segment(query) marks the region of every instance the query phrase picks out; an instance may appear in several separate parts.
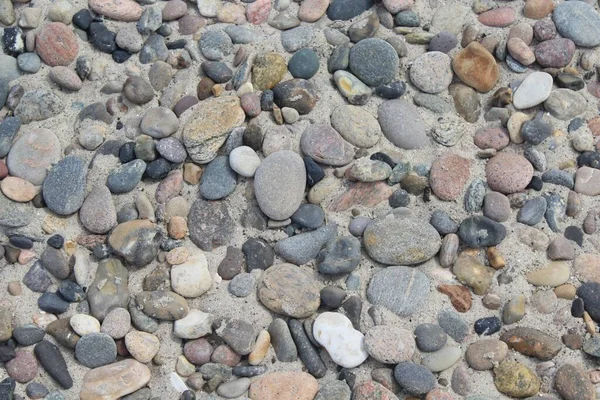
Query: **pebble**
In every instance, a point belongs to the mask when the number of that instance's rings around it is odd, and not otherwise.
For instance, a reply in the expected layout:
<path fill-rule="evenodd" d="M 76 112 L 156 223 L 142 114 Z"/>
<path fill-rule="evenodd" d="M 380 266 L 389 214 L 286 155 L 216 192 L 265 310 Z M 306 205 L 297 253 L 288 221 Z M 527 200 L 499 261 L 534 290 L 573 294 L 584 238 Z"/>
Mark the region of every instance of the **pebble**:
<path fill-rule="evenodd" d="M 398 266 L 394 266 L 378 271 L 373 277 L 369 283 L 367 291 L 367 298 L 373 304 L 383 306 L 402 317 L 406 317 L 415 313 L 426 301 L 429 295 L 429 279 L 421 272 L 408 267 Z"/>
<path fill-rule="evenodd" d="M 417 347 L 424 352 L 434 352 L 439 350 L 444 347 L 447 341 L 447 336 L 443 329 L 439 325 L 430 323 L 419 324 L 415 329 L 414 334 Z"/>
<path fill-rule="evenodd" d="M 465 353 L 465 359 L 470 367 L 478 371 L 489 370 L 493 369 L 495 365 L 499 364 L 504 360 L 508 353 L 508 347 L 506 343 L 497 339 L 483 339 L 469 345 Z"/>
<path fill-rule="evenodd" d="M 373 6 L 373 2 L 370 0 L 352 0 L 348 2 L 343 1 L 339 0 L 332 0 L 327 10 L 327 15 L 331 21 L 339 20 L 343 20 L 345 21 L 353 18 L 359 15 Z"/>
<path fill-rule="evenodd" d="M 470 175 L 470 161 L 455 154 L 447 154 L 435 160 L 431 166 L 430 175 L 430 182 L 431 188 L 435 195 L 442 200 L 452 201 L 457 199 L 462 192 L 464 187 L 468 180 Z"/>
<path fill-rule="evenodd" d="M 334 80 L 339 91 L 347 98 L 349 103 L 355 105 L 363 105 L 367 103 L 371 97 L 372 91 L 370 88 L 353 75 L 345 71 L 339 70 L 334 73 Z"/>
<path fill-rule="evenodd" d="M 129 312 L 124 308 L 115 308 L 108 313 L 102 323 L 101 332 L 108 335 L 114 339 L 122 339 L 128 333 L 131 328 L 131 318 Z"/>
<path fill-rule="evenodd" d="M 314 314 L 320 303 L 320 299 L 319 290 L 314 280 L 306 273 L 291 264 L 280 264 L 269 268 L 264 272 L 261 280 L 258 286 L 258 296 L 263 305 L 272 311 L 277 313 L 296 318 L 304 318 Z"/>
<path fill-rule="evenodd" d="M 412 394 L 421 395 L 431 391 L 436 387 L 436 379 L 432 372 L 424 366 L 410 362 L 401 362 L 394 368 L 394 376 L 396 380 L 404 390 Z"/>
<path fill-rule="evenodd" d="M 89 368 L 95 368 L 110 364 L 115 361 L 117 354 L 117 348 L 113 339 L 109 336 L 103 333 L 90 333 L 81 337 L 77 343 L 75 350 L 75 355 L 78 361 L 83 365 Z"/>
<path fill-rule="evenodd" d="M 73 381 L 64 358 L 58 347 L 46 340 L 43 340 L 34 346 L 34 351 L 35 355 L 41 365 L 44 369 L 59 385 L 65 389 L 70 389 L 73 385 Z"/>
<path fill-rule="evenodd" d="M 499 69 L 493 57 L 483 46 L 476 42 L 472 42 L 465 48 L 456 55 L 452 62 L 452 68 L 461 81 L 480 92 L 489 92 L 495 85 L 499 76 Z"/>
<path fill-rule="evenodd" d="M 552 18 L 558 32 L 562 37 L 570 39 L 578 46 L 585 47 L 594 47 L 600 44 L 600 17 L 593 7 L 584 2 L 579 3 L 566 3 L 556 6 L 552 14 Z"/>
<path fill-rule="evenodd" d="M 345 368 L 353 368 L 363 363 L 369 355 L 365 348 L 365 342 L 364 335 L 359 331 L 354 329 L 350 320 L 342 314 L 329 312 L 326 312 L 319 315 L 316 319 L 313 325 L 314 338 L 320 344 L 325 347 L 329 355 L 335 363 Z"/>
<path fill-rule="evenodd" d="M 298 356 L 298 351 L 287 324 L 282 318 L 275 318 L 269 326 L 268 331 L 271 336 L 271 343 L 275 352 L 277 359 L 282 362 L 291 362 L 296 360 Z"/>
<path fill-rule="evenodd" d="M 478 20 L 481 24 L 492 27 L 505 27 L 510 25 L 515 21 L 516 16 L 512 8 L 504 7 L 500 7 L 487 11 L 483 13 L 478 16 Z"/>
<path fill-rule="evenodd" d="M 237 177 L 235 173 L 230 167 L 230 163 L 228 157 L 220 156 L 212 160 L 205 168 L 200 183 L 200 193 L 206 200 L 218 200 L 227 197 L 235 188 L 237 181 Z"/>
<path fill-rule="evenodd" d="M 504 361 L 494 368 L 494 383 L 498 391 L 513 397 L 522 397 L 534 396 L 540 389 L 541 382 L 534 372 L 522 364 L 515 361 Z"/>
<path fill-rule="evenodd" d="M 389 100 L 383 102 L 378 109 L 378 119 L 383 133 L 386 138 L 396 146 L 402 149 L 413 149 L 426 147 L 430 144 L 424 129 L 424 123 L 420 116 L 416 107 L 404 100 Z"/>
<path fill-rule="evenodd" d="M 441 372 L 450 368 L 460 359 L 462 354 L 461 350 L 457 347 L 447 346 L 435 352 L 426 354 L 422 357 L 421 364 L 427 367 L 430 371 L 434 372 Z"/>
<path fill-rule="evenodd" d="M 109 398 L 119 398 L 135 392 L 143 387 L 150 381 L 151 373 L 148 367 L 133 359 L 127 359 L 108 365 L 94 369 L 85 374 L 82 385 L 80 395 L 82 397 L 96 398 L 100 396 L 106 396 Z M 127 379 L 133 376 L 137 379 Z"/>
<path fill-rule="evenodd" d="M 398 55 L 392 46 L 388 43 L 380 39 L 372 38 L 362 40 L 351 48 L 349 58 L 349 67 L 352 73 L 358 77 L 361 81 L 370 86 L 377 86 L 392 81 L 399 64 Z M 376 59 L 376 64 L 372 61 Z"/>
<path fill-rule="evenodd" d="M 536 71 L 526 76 L 513 95 L 513 104 L 516 109 L 525 109 L 533 107 L 547 100 L 551 93 L 553 81 L 552 76 L 546 72 Z"/>
<path fill-rule="evenodd" d="M 130 192 L 134 189 L 141 180 L 142 176 L 146 169 L 146 163 L 139 159 L 137 159 L 124 164 L 110 172 L 107 181 L 107 186 L 112 193 L 118 194 Z"/>
<path fill-rule="evenodd" d="M 159 351 L 160 342 L 158 338 L 152 334 L 146 332 L 132 331 L 125 336 L 125 343 L 127 350 L 132 356 L 134 358 L 141 363 L 149 363 Z"/>
<path fill-rule="evenodd" d="M 584 112 L 587 104 L 586 100 L 581 94 L 569 89 L 555 89 L 544 102 L 544 108 L 554 117 L 561 120 L 569 120 Z"/>
<path fill-rule="evenodd" d="M 39 31 L 36 36 L 36 51 L 43 61 L 50 66 L 66 66 L 72 63 L 77 55 L 79 50 L 76 36 L 68 26 L 60 22 L 52 22 L 44 25 Z"/>
<path fill-rule="evenodd" d="M 515 193 L 524 190 L 531 180 L 533 173 L 533 167 L 523 156 L 513 153 L 508 153 L 502 152 L 493 157 L 487 162 L 486 169 L 486 174 L 487 182 L 492 190 L 505 194 Z"/>
<path fill-rule="evenodd" d="M 317 380 L 310 375 L 304 372 L 272 372 L 252 382 L 248 392 L 248 397 L 252 400 L 275 398 L 283 400 L 308 400 L 313 399 L 319 390 L 319 386 Z"/>
<path fill-rule="evenodd" d="M 310 79 L 317 73 L 319 66 L 318 57 L 312 49 L 304 48 L 297 51 L 290 59 L 288 63 L 288 69 L 294 78 Z"/>
<path fill-rule="evenodd" d="M 430 51 L 417 58 L 413 63 L 410 70 L 410 79 L 415 86 L 426 93 L 439 93 L 448 88 L 452 80 L 452 75 L 450 66 L 451 60 L 444 52 Z"/>

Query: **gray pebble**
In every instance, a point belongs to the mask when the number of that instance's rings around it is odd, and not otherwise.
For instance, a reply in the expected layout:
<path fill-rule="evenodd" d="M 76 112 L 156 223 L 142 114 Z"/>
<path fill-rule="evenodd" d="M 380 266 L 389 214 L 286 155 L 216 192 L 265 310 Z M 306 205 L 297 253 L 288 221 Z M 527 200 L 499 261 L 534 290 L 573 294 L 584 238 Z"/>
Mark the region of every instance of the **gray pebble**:
<path fill-rule="evenodd" d="M 41 67 L 41 60 L 37 54 L 33 53 L 22 53 L 17 58 L 17 63 L 19 67 L 22 71 L 27 73 L 34 74 L 38 72 Z"/>
<path fill-rule="evenodd" d="M 446 235 L 450 233 L 457 233 L 459 225 L 443 210 L 435 210 L 432 214 L 430 220 L 430 224 L 442 235 Z"/>
<path fill-rule="evenodd" d="M 466 338 L 469 333 L 470 328 L 467 322 L 456 312 L 452 310 L 448 309 L 444 309 L 439 312 L 437 320 L 439 325 L 444 331 L 458 343 L 462 342 Z"/>
<path fill-rule="evenodd" d="M 83 203 L 86 192 L 86 181 L 87 167 L 84 160 L 76 156 L 67 156 L 52 167 L 48 173 L 42 187 L 42 191 L 45 202 L 49 209 L 59 215 L 69 215 L 77 212 Z"/>
<path fill-rule="evenodd" d="M 281 39 L 282 45 L 285 50 L 289 52 L 294 52 L 304 47 L 308 47 L 312 42 L 315 36 L 314 28 L 305 25 L 304 26 L 300 26 L 281 32 Z"/>
<path fill-rule="evenodd" d="M 225 156 L 219 156 L 209 163 L 205 168 L 201 178 L 199 192 L 206 200 L 217 200 L 225 198 L 235 189 L 237 182 L 237 175 L 231 168 L 229 164 L 229 158 Z"/>
<path fill-rule="evenodd" d="M 572 174 L 565 170 L 560 170 L 556 168 L 552 168 L 542 174 L 542 181 L 544 182 L 562 186 L 564 186 L 572 190 L 574 186 L 574 180 Z"/>
<path fill-rule="evenodd" d="M 546 211 L 547 205 L 546 199 L 543 197 L 539 197 L 528 200 L 519 211 L 517 215 L 517 221 L 530 226 L 533 226 L 539 223 L 544 217 Z"/>
<path fill-rule="evenodd" d="M 230 293 L 237 297 L 246 297 L 250 295 L 254 289 L 256 284 L 256 279 L 252 274 L 248 273 L 242 273 L 237 275 L 229 282 L 228 289 Z"/>
<path fill-rule="evenodd" d="M 117 194 L 130 192 L 139 183 L 146 168 L 146 164 L 143 160 L 136 159 L 117 168 L 110 173 L 107 180 L 107 186 L 111 192 Z"/>
<path fill-rule="evenodd" d="M 229 55 L 233 50 L 233 44 L 229 35 L 223 31 L 214 30 L 208 31 L 203 34 L 199 42 L 199 47 L 203 55 L 208 59 L 213 61 L 217 61 Z"/>
<path fill-rule="evenodd" d="M 314 231 L 304 233 L 278 241 L 275 247 L 275 252 L 282 258 L 291 263 L 298 265 L 302 265 L 317 257 L 319 252 L 337 233 L 337 225 L 333 222 Z"/>
<path fill-rule="evenodd" d="M 75 350 L 75 355 L 78 361 L 83 365 L 89 368 L 95 368 L 109 364 L 115 361 L 117 354 L 117 350 L 115 342 L 109 335 L 102 333 L 90 333 L 81 337 L 77 343 Z"/>
<path fill-rule="evenodd" d="M 472 181 L 467 190 L 465 196 L 464 205 L 466 211 L 470 213 L 479 212 L 483 206 L 487 188 L 486 182 L 482 178 L 477 178 Z"/>
<path fill-rule="evenodd" d="M 416 327 L 414 332 L 416 343 L 419 349 L 420 350 L 426 352 L 433 352 L 442 348 L 447 343 L 447 336 L 443 329 L 438 324 L 426 323 L 425 324 L 421 324 Z"/>
<path fill-rule="evenodd" d="M 295 343 L 291 335 L 290 330 L 286 322 L 280 318 L 275 318 L 269 326 L 268 331 L 271 337 L 271 342 L 277 358 L 281 362 L 292 362 L 296 360 L 298 356 L 298 351 Z"/>

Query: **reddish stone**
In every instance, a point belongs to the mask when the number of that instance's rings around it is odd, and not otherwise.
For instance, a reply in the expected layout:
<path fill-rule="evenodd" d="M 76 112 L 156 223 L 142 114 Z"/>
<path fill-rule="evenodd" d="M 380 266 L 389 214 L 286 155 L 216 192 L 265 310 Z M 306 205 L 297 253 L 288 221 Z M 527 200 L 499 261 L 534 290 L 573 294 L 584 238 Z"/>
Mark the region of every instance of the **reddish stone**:
<path fill-rule="evenodd" d="M 510 194 L 522 191 L 527 187 L 533 175 L 533 167 L 530 162 L 521 155 L 513 153 L 501 152 L 489 160 L 486 166 L 486 176 L 489 187 L 493 190 L 505 194 Z"/>
<path fill-rule="evenodd" d="M 600 136 L 600 117 L 596 117 L 588 121 L 588 126 L 591 132 L 594 136 Z M 588 89 L 590 85 L 588 83 Z M 600 85 L 597 86 L 600 88 Z M 596 83 L 598 82 L 593 82 Z"/>
<path fill-rule="evenodd" d="M 474 144 L 482 149 L 487 149 L 492 148 L 499 151 L 506 147 L 509 143 L 510 139 L 509 134 L 507 130 L 501 127 L 495 127 L 491 128 L 484 128 L 480 129 L 475 133 L 474 138 Z"/>
<path fill-rule="evenodd" d="M 183 187 L 183 174 L 180 169 L 179 170 L 171 171 L 168 175 L 158 186 L 155 193 L 155 198 L 158 204 L 165 204 L 173 198 L 178 196 L 181 191 Z"/>
<path fill-rule="evenodd" d="M 382 385 L 376 382 L 372 381 L 367 381 L 359 384 L 355 386 L 352 397 L 353 400 L 397 400 L 398 398 L 392 392 L 387 389 Z"/>
<path fill-rule="evenodd" d="M 554 4 L 552 0 L 527 0 L 524 7 L 523 12 L 527 18 L 539 20 L 544 18 L 554 10 Z"/>
<path fill-rule="evenodd" d="M 16 381 L 20 383 L 26 383 L 34 379 L 37 374 L 38 366 L 36 358 L 28 351 L 20 349 L 16 351 L 16 357 L 5 364 L 5 367 L 8 375 Z"/>
<path fill-rule="evenodd" d="M 587 84 L 587 88 L 588 92 L 597 98 L 600 98 L 600 82 L 598 82 L 594 80 L 595 81 L 592 81 Z"/>
<path fill-rule="evenodd" d="M 514 22 L 516 17 L 515 12 L 510 8 L 506 7 L 502 7 L 487 11 L 483 13 L 478 16 L 478 20 L 481 24 L 492 27 L 506 27 L 510 25 Z"/>
<path fill-rule="evenodd" d="M 210 362 L 212 353 L 213 353 L 213 348 L 207 340 L 201 337 L 200 339 L 189 341 L 185 343 L 183 352 L 185 357 L 192 363 L 196 365 L 202 365 Z"/>
<path fill-rule="evenodd" d="M 442 200 L 447 200 L 452 201 L 457 199 L 461 193 L 470 176 L 470 161 L 455 154 L 446 154 L 435 160 L 431 168 L 430 175 L 430 182 L 431 188 L 435 195 Z"/>
<path fill-rule="evenodd" d="M 455 398 L 449 393 L 437 388 L 426 394 L 425 400 L 454 400 Z"/>
<path fill-rule="evenodd" d="M 44 25 L 36 36 L 36 51 L 42 60 L 50 66 L 67 66 L 74 61 L 78 53 L 78 45 L 76 36 L 68 26 L 59 22 L 54 22 Z"/>
<path fill-rule="evenodd" d="M 561 68 L 567 66 L 572 60 L 576 47 L 572 40 L 563 38 L 558 38 L 556 39 L 548 40 L 538 44 L 535 50 L 535 54 L 536 60 L 541 66 L 546 67 Z"/>
<path fill-rule="evenodd" d="M 329 206 L 329 210 L 333 212 L 342 211 L 346 210 L 353 206 L 360 205 L 368 207 L 373 207 L 383 201 L 387 200 L 392 195 L 393 191 L 385 182 L 373 182 L 369 183 L 363 182 L 357 182 L 347 191 L 341 195 Z"/>
<path fill-rule="evenodd" d="M 234 367 L 241 362 L 241 356 L 234 351 L 227 345 L 219 345 L 214 351 L 211 356 L 211 361 L 215 363 L 222 364 L 226 365 L 230 367 Z"/>
<path fill-rule="evenodd" d="M 8 177 L 8 170 L 6 164 L 2 161 L 0 161 L 0 180 L 4 179 L 7 175 Z"/>
<path fill-rule="evenodd" d="M 255 2 L 251 3 L 247 6 L 246 13 L 246 17 L 249 22 L 253 24 L 258 25 L 266 21 L 268 17 L 271 10 L 271 0 L 256 0 Z"/>
<path fill-rule="evenodd" d="M 470 292 L 468 288 L 464 286 L 460 285 L 443 284 L 437 287 L 438 291 L 446 295 L 451 299 L 451 303 L 456 310 L 462 313 L 469 311 L 472 305 L 472 297 Z"/>
<path fill-rule="evenodd" d="M 190 35 L 194 34 L 201 28 L 206 25 L 206 20 L 202 17 L 190 14 L 187 14 L 178 20 L 178 24 L 179 30 L 180 35 Z"/>

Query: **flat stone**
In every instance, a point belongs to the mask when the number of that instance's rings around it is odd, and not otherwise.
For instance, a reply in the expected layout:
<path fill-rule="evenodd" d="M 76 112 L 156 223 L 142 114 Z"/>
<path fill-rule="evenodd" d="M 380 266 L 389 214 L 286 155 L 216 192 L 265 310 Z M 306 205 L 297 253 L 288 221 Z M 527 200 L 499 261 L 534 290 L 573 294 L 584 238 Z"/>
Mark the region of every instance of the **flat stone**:
<path fill-rule="evenodd" d="M 69 215 L 78 211 L 84 202 L 85 195 L 87 170 L 84 160 L 76 156 L 67 156 L 52 167 L 43 183 L 42 191 L 45 202 L 49 209 L 59 215 Z"/>
<path fill-rule="evenodd" d="M 554 89 L 549 96 L 544 102 L 544 108 L 554 117 L 561 120 L 569 120 L 581 114 L 585 111 L 587 104 L 585 99 L 581 94 L 569 89 Z"/>
<path fill-rule="evenodd" d="M 367 298 L 372 304 L 384 306 L 404 319 L 415 313 L 426 301 L 429 295 L 429 281 L 425 274 L 415 269 L 401 266 L 393 266 L 378 271 L 373 277 L 369 284 L 367 291 Z"/>
<path fill-rule="evenodd" d="M 557 6 L 554 10 L 552 17 L 557 29 L 561 36 L 571 39 L 577 46 L 586 47 L 594 47 L 600 44 L 600 17 L 593 7 L 585 2 L 569 3 L 566 2 Z"/>
<path fill-rule="evenodd" d="M 390 100 L 384 102 L 379 106 L 378 113 L 378 118 L 382 131 L 386 138 L 396 146 L 403 149 L 413 149 L 427 147 L 430 142 L 425 132 L 424 123 L 417 108 L 404 100 Z"/>
<path fill-rule="evenodd" d="M 319 385 L 316 379 L 308 373 L 302 372 L 272 372 L 256 380 L 252 383 L 248 392 L 248 397 L 252 400 L 310 400 L 314 398 L 319 389 Z"/>
<path fill-rule="evenodd" d="M 493 56 L 481 45 L 477 42 L 471 42 L 467 47 L 459 52 L 452 61 L 452 68 L 461 81 L 480 92 L 488 92 L 494 87 L 499 77 L 499 69 Z"/>
<path fill-rule="evenodd" d="M 369 38 L 360 41 L 351 48 L 349 59 L 349 66 L 352 73 L 358 77 L 361 81 L 370 86 L 376 86 L 382 84 L 388 83 L 394 79 L 399 63 L 398 55 L 392 46 L 388 43 L 380 39 L 373 38 Z"/>
<path fill-rule="evenodd" d="M 513 105 L 518 109 L 525 109 L 530 108 L 542 103 L 550 96 L 552 88 L 553 80 L 552 76 L 545 72 L 537 71 L 526 76 L 513 95 Z"/>
<path fill-rule="evenodd" d="M 91 314 L 99 320 L 102 321 L 107 314 L 112 308 L 119 307 L 126 307 L 129 301 L 128 278 L 129 274 L 126 268 L 116 259 L 108 259 L 100 262 L 94 280 L 88 290 L 87 296 L 90 306 Z"/>
<path fill-rule="evenodd" d="M 365 148 L 369 148 L 375 145 L 379 140 L 381 136 L 381 129 L 376 119 L 361 107 L 350 105 L 343 105 L 335 109 L 331 115 L 331 124 L 333 128 L 339 132 L 341 136 L 351 144 L 357 147 Z"/>
<path fill-rule="evenodd" d="M 526 355 L 531 356 L 543 361 L 551 360 L 559 353 L 562 347 L 562 343 L 557 339 L 539 330 L 533 328 L 517 327 L 506 331 L 500 336 L 500 340 L 507 343 L 508 347 Z"/>
<path fill-rule="evenodd" d="M 376 360 L 385 364 L 395 364 L 404 361 L 410 360 L 415 350 L 415 343 L 411 333 L 405 329 L 397 327 L 380 325 L 370 329 L 365 336 L 365 347 L 370 356 Z"/>
<path fill-rule="evenodd" d="M 86 229 L 93 233 L 102 234 L 106 233 L 117 224 L 117 219 L 116 210 L 112 200 L 110 190 L 104 185 L 94 186 L 94 188 L 87 196 L 80 210 L 79 214 L 80 220 Z"/>
<path fill-rule="evenodd" d="M 17 106 L 14 110 L 14 115 L 20 118 L 23 124 L 27 124 L 34 121 L 42 121 L 56 116 L 63 112 L 65 108 L 65 105 L 61 98 L 53 92 L 39 89 L 41 90 L 33 90 L 25 92 Z"/>
<path fill-rule="evenodd" d="M 302 270 L 297 267 L 290 264 L 280 264 L 271 267 L 264 272 L 258 285 L 258 296 L 262 303 L 271 311 L 295 318 L 305 318 L 313 314 L 317 309 L 320 303 L 319 289 L 317 283 L 312 277 Z"/>
<path fill-rule="evenodd" d="M 228 243 L 232 235 L 236 229 L 226 204 L 222 202 L 209 202 L 202 199 L 197 199 L 191 207 L 188 219 L 188 224 L 190 235 L 192 242 L 205 251 L 211 251 L 213 247 L 220 246 Z"/>
<path fill-rule="evenodd" d="M 436 387 L 436 379 L 432 372 L 424 366 L 410 362 L 402 362 L 397 365 L 394 370 L 394 376 L 396 380 L 404 390 L 412 394 L 421 395 L 431 391 Z"/>
<path fill-rule="evenodd" d="M 526 278 L 529 283 L 538 286 L 547 286 L 556 287 L 561 285 L 568 281 L 571 272 L 568 262 L 554 261 L 547 266 L 543 268 L 527 273 Z"/>
<path fill-rule="evenodd" d="M 506 343 L 497 339 L 483 339 L 469 345 L 465 353 L 465 358 L 470 367 L 476 370 L 480 371 L 493 369 L 495 365 L 496 365 L 504 360 L 508 353 L 508 347 Z"/>
<path fill-rule="evenodd" d="M 445 154 L 433 162 L 430 172 L 430 182 L 431 188 L 435 195 L 442 200 L 456 200 L 462 192 L 464 187 L 470 176 L 470 161 L 455 154 Z"/>
<path fill-rule="evenodd" d="M 102 398 L 108 400 L 116 400 L 122 397 L 137 391 L 143 387 L 150 381 L 151 373 L 149 368 L 143 364 L 133 359 L 127 359 L 118 362 L 88 371 L 84 377 L 80 393 L 81 399 L 97 399 Z"/>
<path fill-rule="evenodd" d="M 59 22 L 51 22 L 43 26 L 36 35 L 36 51 L 43 61 L 50 66 L 67 66 L 75 60 L 79 50 L 76 36 L 68 26 Z"/>

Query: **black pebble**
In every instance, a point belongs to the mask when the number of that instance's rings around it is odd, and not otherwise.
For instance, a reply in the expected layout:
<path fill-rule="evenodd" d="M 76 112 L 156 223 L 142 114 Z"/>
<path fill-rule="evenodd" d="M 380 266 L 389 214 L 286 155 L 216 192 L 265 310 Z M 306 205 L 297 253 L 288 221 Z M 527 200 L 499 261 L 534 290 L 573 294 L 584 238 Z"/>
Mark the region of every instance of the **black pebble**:
<path fill-rule="evenodd" d="M 115 42 L 116 34 L 108 29 L 104 24 L 98 22 L 94 22 L 90 24 L 89 31 L 89 39 L 92 44 L 99 50 L 105 53 L 111 54 L 117 50 L 117 47 Z"/>
<path fill-rule="evenodd" d="M 93 255 L 99 260 L 105 259 L 109 257 L 110 253 L 109 249 L 106 245 L 102 244 L 97 244 L 93 249 Z"/>
<path fill-rule="evenodd" d="M 582 318 L 584 313 L 584 302 L 582 298 L 575 298 L 572 303 L 571 309 L 571 313 L 573 317 L 580 318 Z"/>
<path fill-rule="evenodd" d="M 177 40 L 171 41 L 166 43 L 166 47 L 171 50 L 172 49 L 180 49 L 184 48 L 187 43 L 187 40 L 185 39 L 179 39 Z"/>
<path fill-rule="evenodd" d="M 323 307 L 330 309 L 335 309 L 341 306 L 343 301 L 346 296 L 346 292 L 342 289 L 336 286 L 325 286 L 320 292 L 321 303 Z"/>
<path fill-rule="evenodd" d="M 568 126 L 568 132 L 571 133 L 577 130 L 585 124 L 585 120 L 581 118 L 577 117 L 570 121 L 569 125 Z"/>
<path fill-rule="evenodd" d="M 372 160 L 382 161 L 389 165 L 392 169 L 396 166 L 396 164 L 391 158 L 391 157 L 386 154 L 381 152 L 378 152 L 371 155 L 370 158 Z"/>
<path fill-rule="evenodd" d="M 191 390 L 186 390 L 186 391 L 182 393 L 179 399 L 180 400 L 196 400 L 196 394 Z"/>
<path fill-rule="evenodd" d="M 378 96 L 387 99 L 395 99 L 401 97 L 406 91 L 406 83 L 402 81 L 394 81 L 389 83 L 378 86 L 375 91 Z"/>
<path fill-rule="evenodd" d="M 4 28 L 3 37 L 3 47 L 6 54 L 10 55 L 15 57 L 24 52 L 24 34 L 20 27 L 15 26 L 11 27 Z"/>
<path fill-rule="evenodd" d="M 524 140 L 529 143 L 535 145 L 539 144 L 551 135 L 552 131 L 552 125 L 542 119 L 542 117 L 538 116 L 532 120 L 524 122 L 521 129 L 521 134 Z"/>
<path fill-rule="evenodd" d="M 88 56 L 81 56 L 77 58 L 75 70 L 80 79 L 84 80 L 88 77 L 91 72 L 91 62 Z"/>
<path fill-rule="evenodd" d="M 389 204 L 391 208 L 405 207 L 409 205 L 410 201 L 410 197 L 409 193 L 402 189 L 398 189 L 390 196 L 389 200 Z"/>
<path fill-rule="evenodd" d="M 86 31 L 88 30 L 93 20 L 93 16 L 89 10 L 84 8 L 74 14 L 72 21 L 74 25 L 83 30 Z"/>
<path fill-rule="evenodd" d="M 260 270 L 265 270 L 273 265 L 275 253 L 272 247 L 265 241 L 261 239 L 249 238 L 242 246 L 242 251 L 245 255 L 247 268 L 247 272 L 257 269 Z"/>
<path fill-rule="evenodd" d="M 65 280 L 61 282 L 58 291 L 62 298 L 71 303 L 83 301 L 86 297 L 86 294 L 83 289 L 76 283 L 69 280 Z"/>
<path fill-rule="evenodd" d="M 31 249 L 33 246 L 33 241 L 30 239 L 24 236 L 18 235 L 14 235 L 10 237 L 9 242 L 14 246 L 20 249 Z"/>
<path fill-rule="evenodd" d="M 135 142 L 128 142 L 124 144 L 123 144 L 119 150 L 119 158 L 122 164 L 124 164 L 132 161 L 136 159 L 135 152 Z"/>
<path fill-rule="evenodd" d="M 119 49 L 112 53 L 112 57 L 115 62 L 119 64 L 124 62 L 128 60 L 132 55 L 132 54 L 124 50 Z"/>
<path fill-rule="evenodd" d="M 600 169 L 600 153 L 590 151 L 586 151 L 581 154 L 577 157 L 577 161 L 578 167 L 586 166 L 597 169 Z"/>
<path fill-rule="evenodd" d="M 144 177 L 155 180 L 160 180 L 165 178 L 171 170 L 171 164 L 166 159 L 162 158 L 158 158 L 148 164 L 144 173 Z"/>
<path fill-rule="evenodd" d="M 34 353 L 35 355 L 46 372 L 65 389 L 70 389 L 73 385 L 73 381 L 63 356 L 58 347 L 46 340 L 43 340 L 34 347 Z"/>
<path fill-rule="evenodd" d="M 317 378 L 321 378 L 325 376 L 327 369 L 320 357 L 317 351 L 310 341 L 304 330 L 303 323 L 295 319 L 290 319 L 288 322 L 289 329 L 297 348 L 299 357 L 304 364 L 310 374 Z"/>
<path fill-rule="evenodd" d="M 252 377 L 266 373 L 268 369 L 267 366 L 263 365 L 255 366 L 250 365 L 248 366 L 238 366 L 234 367 L 232 371 L 234 375 L 242 377 Z"/>
<path fill-rule="evenodd" d="M 564 235 L 565 237 L 566 238 L 577 243 L 581 248 L 583 244 L 583 231 L 578 227 L 574 226 L 570 226 L 565 229 Z"/>
<path fill-rule="evenodd" d="M 47 244 L 52 247 L 56 249 L 61 249 L 64 243 L 64 238 L 63 236 L 59 234 L 55 234 L 48 239 Z"/>
<path fill-rule="evenodd" d="M 0 362 L 5 363 L 15 358 L 16 356 L 15 348 L 15 344 L 13 340 L 9 339 L 8 341 L 0 343 Z"/>
<path fill-rule="evenodd" d="M 59 314 L 63 313 L 67 311 L 69 307 L 69 303 L 62 299 L 58 294 L 50 292 L 44 292 L 38 300 L 38 307 L 43 311 L 54 314 Z"/>
<path fill-rule="evenodd" d="M 542 179 L 538 176 L 533 176 L 530 182 L 527 187 L 528 189 L 532 189 L 537 191 L 541 191 L 543 187 L 543 183 Z"/>
<path fill-rule="evenodd" d="M 358 296 L 354 295 L 351 296 L 342 303 L 341 307 L 344 311 L 344 313 L 352 323 L 353 327 L 358 330 L 360 326 L 360 318 L 362 307 L 362 299 Z"/>
<path fill-rule="evenodd" d="M 261 105 L 261 109 L 264 111 L 271 111 L 273 108 L 274 98 L 274 94 L 272 90 L 266 90 L 262 92 L 260 103 Z"/>
<path fill-rule="evenodd" d="M 171 35 L 172 33 L 172 29 L 167 23 L 163 23 L 158 29 L 156 32 L 157 33 L 160 35 L 164 37 L 167 37 Z"/>
<path fill-rule="evenodd" d="M 506 229 L 503 225 L 484 216 L 471 216 L 473 217 L 468 217 L 462 221 L 458 230 L 458 235 L 462 242 L 473 248 L 488 247 L 498 245 L 506 236 Z"/>
<path fill-rule="evenodd" d="M 502 325 L 501 321 L 498 317 L 492 316 L 494 317 L 488 317 L 479 319 L 475 322 L 474 327 L 475 332 L 480 335 L 484 335 L 488 336 L 493 334 L 499 331 Z"/>
<path fill-rule="evenodd" d="M 118 121 L 116 125 L 116 129 L 119 130 L 121 130 L 123 127 L 123 123 L 120 121 Z"/>
<path fill-rule="evenodd" d="M 307 173 L 307 184 L 310 188 L 323 179 L 325 175 L 324 171 L 321 166 L 320 166 L 311 158 L 305 155 L 304 161 Z"/>
<path fill-rule="evenodd" d="M 582 284 L 577 290 L 577 294 L 583 301 L 586 310 L 594 321 L 599 322 L 600 320 L 600 283 L 589 281 Z"/>

